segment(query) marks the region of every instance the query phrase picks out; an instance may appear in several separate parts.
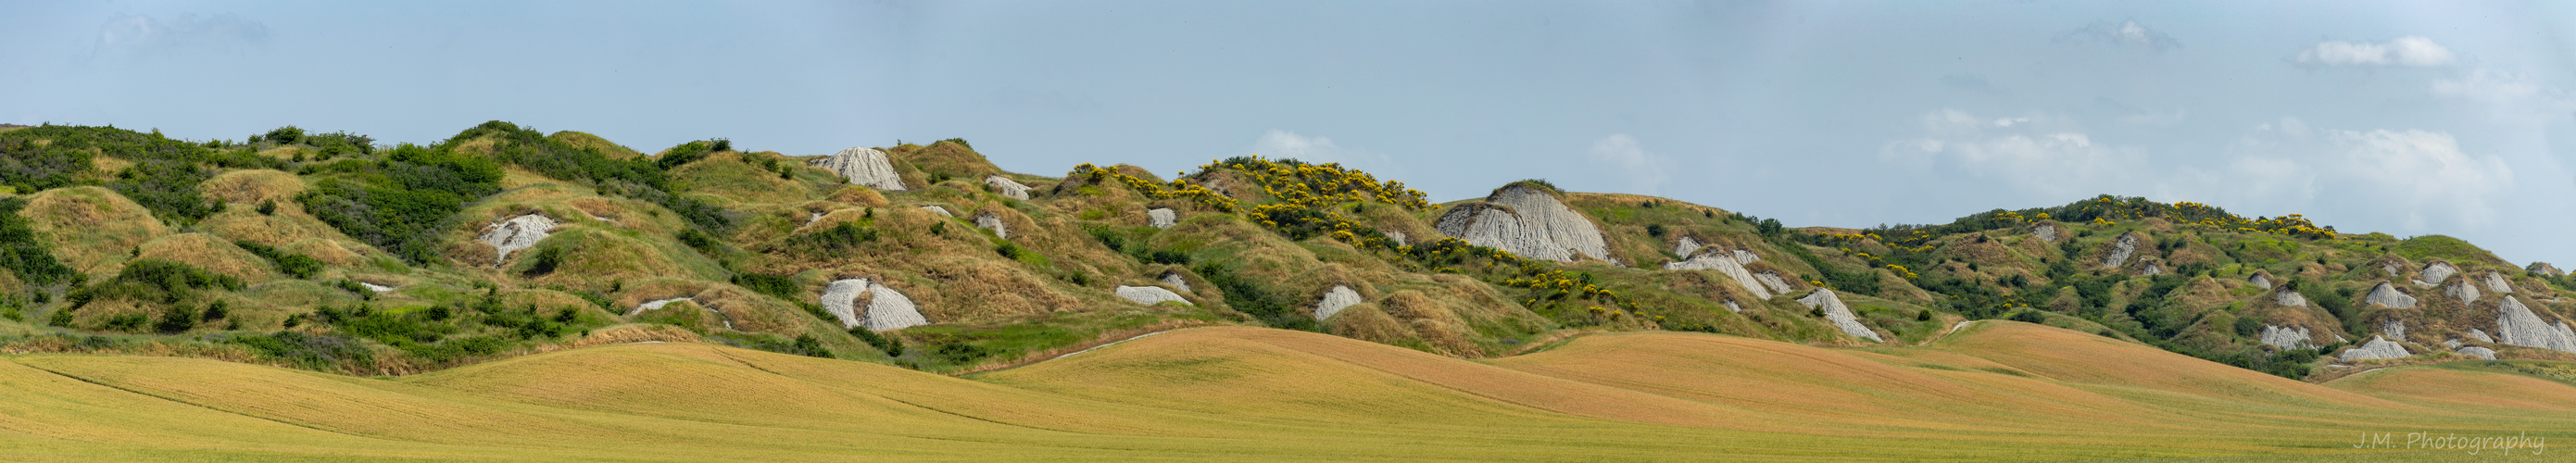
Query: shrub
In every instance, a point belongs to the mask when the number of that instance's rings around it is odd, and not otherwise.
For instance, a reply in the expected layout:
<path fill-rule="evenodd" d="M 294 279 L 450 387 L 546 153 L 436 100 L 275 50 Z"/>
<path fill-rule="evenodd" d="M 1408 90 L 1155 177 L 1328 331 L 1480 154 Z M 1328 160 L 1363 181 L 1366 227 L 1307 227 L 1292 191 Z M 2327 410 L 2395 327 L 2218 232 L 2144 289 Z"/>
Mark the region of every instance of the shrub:
<path fill-rule="evenodd" d="M 244 285 L 238 278 L 211 272 L 176 262 L 157 259 L 139 259 L 129 263 L 116 277 L 74 291 L 72 298 L 75 307 L 81 306 L 99 297 L 119 297 L 131 300 L 176 303 L 189 298 L 198 291 L 214 289 L 237 290 Z"/>
<path fill-rule="evenodd" d="M 820 343 L 818 339 L 809 334 L 800 334 L 793 341 L 792 348 L 796 354 L 822 358 L 834 358 L 833 353 Z"/>
<path fill-rule="evenodd" d="M 793 280 L 786 276 L 751 273 L 738 273 L 732 277 L 732 283 L 758 293 L 764 294 L 784 300 L 795 301 L 799 299 L 797 295 L 801 288 Z"/>
<path fill-rule="evenodd" d="M 1928 321 L 1932 319 L 1932 311 L 1928 310 L 1922 310 L 1917 312 L 1915 319 L 1918 321 Z"/>
<path fill-rule="evenodd" d="M 280 361 L 292 366 L 318 371 L 336 371 L 342 364 L 361 369 L 373 367 L 373 352 L 351 338 L 333 335 L 313 335 L 292 331 L 281 331 L 267 336 L 250 336 L 230 338 L 231 342 L 248 346 L 265 358 Z"/>
<path fill-rule="evenodd" d="M 1649 235 L 1655 237 L 1662 237 L 1666 232 L 1665 226 L 1661 224 L 1648 224 L 1645 228 Z"/>
<path fill-rule="evenodd" d="M 966 364 L 989 356 L 995 353 L 990 349 L 982 346 L 961 341 L 952 341 L 939 344 L 931 348 L 928 355 L 949 364 Z"/>
<path fill-rule="evenodd" d="M 2033 310 L 2025 310 L 2013 314 L 2009 319 L 2015 321 L 2036 324 L 2044 324 L 2046 320 L 2045 316 Z"/>
<path fill-rule="evenodd" d="M 274 215 L 277 207 L 275 200 L 263 200 L 256 209 L 257 212 L 263 215 Z"/>
<path fill-rule="evenodd" d="M 566 259 L 564 247 L 560 246 L 549 246 L 541 249 L 535 254 L 529 267 L 522 274 L 529 275 L 541 275 L 553 273 Z"/>
<path fill-rule="evenodd" d="M 890 357 L 901 356 L 906 349 L 900 339 L 886 336 L 862 326 L 850 328 L 848 331 L 851 335 L 883 352 Z"/>
<path fill-rule="evenodd" d="M 716 148 L 714 143 L 703 141 L 692 141 L 673 147 L 666 151 L 654 161 L 656 167 L 663 170 L 668 170 L 700 160 L 704 158 L 713 152 L 723 150 Z"/>
<path fill-rule="evenodd" d="M 103 323 L 101 329 L 111 331 L 138 331 L 150 321 L 148 316 L 138 313 L 126 313 L 108 317 Z"/>
<path fill-rule="evenodd" d="M 272 247 L 249 241 L 236 241 L 235 245 L 272 262 L 279 271 L 294 278 L 302 279 L 309 278 L 323 268 L 323 262 L 310 256 L 283 252 Z"/>
<path fill-rule="evenodd" d="M 2237 318 L 2233 324 L 2233 330 L 2240 336 L 2252 337 L 2258 335 L 2263 325 L 2260 321 L 2250 318 Z"/>
<path fill-rule="evenodd" d="M 1195 267 L 1194 272 L 1219 288 L 1229 306 L 1236 310 L 1252 316 L 1270 326 L 1277 328 L 1313 331 L 1319 330 L 1321 325 L 1297 308 L 1295 303 L 1274 294 L 1253 281 L 1239 274 L 1234 263 L 1214 262 L 1204 262 Z"/>
<path fill-rule="evenodd" d="M 443 146 L 456 146 L 468 141 L 489 136 L 496 139 L 493 159 L 505 163 L 517 165 L 548 177 L 591 181 L 604 194 L 617 194 L 657 204 L 675 213 L 699 228 L 720 230 L 731 226 L 733 218 L 729 212 L 698 200 L 669 193 L 668 177 L 656 160 L 621 160 L 609 158 L 594 148 L 577 148 L 547 137 L 537 131 L 506 122 L 495 120 L 470 128 L 450 138 Z"/>
<path fill-rule="evenodd" d="M 1000 255 L 1009 259 L 1018 260 L 1027 255 L 1028 251 L 1011 242 L 1005 241 L 995 247 L 995 252 Z"/>
<path fill-rule="evenodd" d="M 1189 254 L 1173 250 L 1165 249 L 1152 251 L 1145 260 L 1151 263 L 1173 265 L 1189 265 L 1192 259 Z"/>
<path fill-rule="evenodd" d="M 199 323 L 199 313 L 196 309 L 183 305 L 174 305 L 167 308 L 156 326 L 161 332 L 172 333 L 184 332 L 193 328 Z"/>
<path fill-rule="evenodd" d="M 846 252 L 857 249 L 863 244 L 877 240 L 880 232 L 873 228 L 853 222 L 842 222 L 829 228 L 789 237 L 784 243 L 787 248 L 809 254 L 830 254 Z"/>
<path fill-rule="evenodd" d="M 38 285 L 50 285 L 83 280 L 78 272 L 63 264 L 52 253 L 49 244 L 37 239 L 27 218 L 18 213 L 26 204 L 26 200 L 19 197 L 0 197 L 0 268 L 6 268 L 22 281 Z"/>

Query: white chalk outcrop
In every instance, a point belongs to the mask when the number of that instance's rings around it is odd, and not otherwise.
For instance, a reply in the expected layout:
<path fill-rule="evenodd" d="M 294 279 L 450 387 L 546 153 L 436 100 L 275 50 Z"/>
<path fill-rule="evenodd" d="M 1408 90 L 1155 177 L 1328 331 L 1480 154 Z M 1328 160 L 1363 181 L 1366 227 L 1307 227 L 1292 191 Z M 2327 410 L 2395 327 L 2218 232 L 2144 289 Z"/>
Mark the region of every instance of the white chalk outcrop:
<path fill-rule="evenodd" d="M 2374 337 L 2374 339 L 2359 346 L 2348 349 L 2339 356 L 2340 360 L 2348 362 L 2359 360 L 2374 359 L 2389 359 L 2402 358 L 2412 355 L 2401 346 L 2384 338 Z"/>
<path fill-rule="evenodd" d="M 1691 237 L 1687 236 L 1681 236 L 1677 241 L 1675 249 L 1673 253 L 1680 256 L 1688 256 L 1704 245 Z"/>
<path fill-rule="evenodd" d="M 2317 347 L 2312 341 L 2312 335 L 2309 329 L 2302 327 L 2294 327 L 2265 325 L 2261 331 L 2259 337 L 2260 342 L 2283 349 L 2300 349 Z"/>
<path fill-rule="evenodd" d="M 1346 286 L 1337 285 L 1324 293 L 1313 311 L 1314 318 L 1319 321 L 1324 321 L 1346 308 L 1363 302 L 1361 296 L 1355 291 Z"/>
<path fill-rule="evenodd" d="M 1385 231 L 1384 234 L 1398 246 L 1409 246 L 1408 237 L 1405 233 L 1398 231 Z"/>
<path fill-rule="evenodd" d="M 998 194 L 1015 199 L 1024 200 L 1030 199 L 1029 192 L 1030 188 L 1009 178 L 998 175 L 989 175 L 982 180 Z"/>
<path fill-rule="evenodd" d="M 887 191 L 903 191 L 907 189 L 899 174 L 891 164 L 889 155 L 883 151 L 864 147 L 852 147 L 832 155 L 807 161 L 809 165 L 823 168 L 844 176 L 849 183 Z"/>
<path fill-rule="evenodd" d="M 1159 280 L 1160 282 L 1178 289 L 1180 292 L 1193 292 L 1185 277 L 1177 271 L 1163 273 Z"/>
<path fill-rule="evenodd" d="M 2275 292 L 2275 301 L 2278 305 L 2285 306 L 2301 307 L 2309 305 L 2302 295 L 2294 291 L 2284 289 Z"/>
<path fill-rule="evenodd" d="M 1703 251 L 1681 262 L 1668 263 L 1664 266 L 1664 270 L 1715 270 L 1726 275 L 1758 299 L 1770 299 L 1775 293 L 1767 289 L 1765 283 L 1758 281 L 1754 275 L 1732 256 L 1722 251 L 1704 248 Z"/>
<path fill-rule="evenodd" d="M 2445 288 L 2444 293 L 2463 302 L 2474 302 L 2482 295 L 2477 287 L 2467 278 L 2461 278 Z"/>
<path fill-rule="evenodd" d="M 2399 291 L 2390 284 L 2383 282 L 2374 286 L 2365 296 L 2364 303 L 2375 304 L 2391 308 L 2412 308 L 2418 303 L 2417 299 Z"/>
<path fill-rule="evenodd" d="M 1750 264 L 1762 260 L 1759 256 L 1749 250 L 1739 249 L 1731 251 L 1731 255 L 1741 264 Z"/>
<path fill-rule="evenodd" d="M 2499 272 L 2489 272 L 2484 280 L 2489 290 L 2501 294 L 2509 294 L 2514 292 L 2510 282 Z"/>
<path fill-rule="evenodd" d="M 1780 294 L 1786 294 L 1796 289 L 1789 284 L 1781 274 L 1772 271 L 1754 272 L 1753 277 L 1773 293 Z"/>
<path fill-rule="evenodd" d="M 2550 277 L 2560 277 L 2566 275 L 2563 271 L 2546 262 L 2535 262 L 2526 267 L 2527 271 L 2534 274 Z"/>
<path fill-rule="evenodd" d="M 2164 269 L 2159 264 L 2152 262 L 2147 262 L 2144 267 L 2141 274 L 2145 276 L 2154 276 L 2161 275 L 2165 273 Z"/>
<path fill-rule="evenodd" d="M 990 212 L 985 212 L 977 215 L 973 221 L 977 227 L 993 231 L 996 237 L 1008 239 L 1008 234 L 1007 225 L 997 214 Z"/>
<path fill-rule="evenodd" d="M 910 299 L 893 289 L 867 279 L 841 279 L 829 284 L 820 302 L 826 310 L 841 321 L 844 329 L 863 326 L 872 331 L 891 330 L 929 324 Z M 865 300 L 865 313 L 859 312 L 861 299 Z"/>
<path fill-rule="evenodd" d="M 2260 273 L 2252 274 L 2247 280 L 2247 283 L 2263 289 L 2271 289 L 2273 284 L 2271 280 L 2264 274 Z"/>
<path fill-rule="evenodd" d="M 2477 329 L 2470 329 L 2468 332 L 2468 336 L 2479 341 L 2489 343 L 2494 343 L 2497 341 L 2483 330 Z"/>
<path fill-rule="evenodd" d="M 2058 228 L 2050 224 L 2038 224 L 2031 228 L 2031 235 L 2045 242 L 2052 242 L 2057 241 L 2059 234 Z"/>
<path fill-rule="evenodd" d="M 517 251 L 531 248 L 550 234 L 551 230 L 559 225 L 558 221 L 539 213 L 531 213 L 488 224 L 479 236 L 479 240 L 496 247 L 496 261 L 505 261 L 509 255 Z"/>
<path fill-rule="evenodd" d="M 2485 347 L 2473 346 L 2458 348 L 2456 351 L 2461 354 L 2486 360 L 2495 360 L 2497 353 L 2493 350 Z"/>
<path fill-rule="evenodd" d="M 2421 287 L 2433 287 L 2457 272 L 2456 268 L 2444 262 L 2435 262 L 2426 266 L 2419 274 L 2417 278 L 2413 283 Z"/>
<path fill-rule="evenodd" d="M 1173 209 L 1167 208 L 1154 208 L 1147 211 L 1150 226 L 1160 229 L 1167 229 L 1173 227 L 1177 222 L 1177 214 Z"/>
<path fill-rule="evenodd" d="M 1608 260 L 1606 242 L 1598 228 L 1588 218 L 1569 208 L 1546 191 L 1522 184 L 1513 184 L 1496 191 L 1483 202 L 1464 204 L 1449 210 L 1436 222 L 1436 230 L 1448 236 L 1459 238 L 1471 244 L 1501 249 L 1523 257 L 1559 261 L 1573 261 L 1582 255 Z"/>
<path fill-rule="evenodd" d="M 935 205 L 920 206 L 923 209 L 943 217 L 955 217 L 952 213 L 944 207 Z"/>
<path fill-rule="evenodd" d="M 2382 324 L 2383 335 L 2388 338 L 2401 340 L 2405 339 L 2406 327 L 2404 320 L 2391 318 Z"/>
<path fill-rule="evenodd" d="M 1729 299 L 1722 302 L 1725 308 L 1732 312 L 1740 313 L 1743 310 L 1740 304 L 1733 300 Z"/>
<path fill-rule="evenodd" d="M 2125 263 L 2135 252 L 2140 240 L 2134 233 L 2125 233 L 2118 237 L 2110 254 L 2104 262 L 2104 267 L 2118 267 Z"/>
<path fill-rule="evenodd" d="M 373 293 L 387 293 L 397 289 L 396 287 L 368 282 L 363 281 L 359 281 L 358 284 L 363 288 Z"/>
<path fill-rule="evenodd" d="M 633 316 L 649 310 L 658 310 L 672 303 L 683 301 L 693 301 L 693 298 L 687 297 L 674 298 L 651 300 L 640 304 L 625 315 L 629 316 Z"/>
<path fill-rule="evenodd" d="M 1878 334 L 1858 321 L 1856 314 L 1847 307 L 1831 289 L 1819 289 L 1809 295 L 1796 300 L 1802 304 L 1824 311 L 1827 319 L 1847 334 L 1877 342 L 1885 342 Z"/>
<path fill-rule="evenodd" d="M 2505 296 L 2499 307 L 2500 314 L 2495 335 L 2498 343 L 2509 345 L 2557 350 L 2567 352 L 2576 352 L 2576 331 L 2571 331 L 2566 323 L 2558 322 L 2554 326 L 2511 296 Z"/>
<path fill-rule="evenodd" d="M 1143 287 L 1122 285 L 1115 288 L 1116 295 L 1142 305 L 1153 305 L 1163 302 L 1178 302 L 1185 305 L 1191 305 L 1188 301 L 1176 293 L 1161 287 L 1147 286 Z"/>

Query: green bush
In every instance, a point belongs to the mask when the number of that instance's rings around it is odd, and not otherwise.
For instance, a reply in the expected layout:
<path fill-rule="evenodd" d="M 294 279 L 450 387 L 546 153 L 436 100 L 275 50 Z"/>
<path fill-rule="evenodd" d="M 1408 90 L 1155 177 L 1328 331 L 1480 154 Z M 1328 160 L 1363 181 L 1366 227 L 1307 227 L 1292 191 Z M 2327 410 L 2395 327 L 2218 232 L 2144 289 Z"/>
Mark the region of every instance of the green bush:
<path fill-rule="evenodd" d="M 265 358 L 284 362 L 292 366 L 318 371 L 333 372 L 345 365 L 359 369 L 371 368 L 374 364 L 373 351 L 354 339 L 335 335 L 314 335 L 291 331 L 281 331 L 273 334 L 262 336 L 248 336 L 229 338 L 230 342 L 248 346 Z"/>
<path fill-rule="evenodd" d="M 184 305 L 172 305 L 166 309 L 156 326 L 161 331 L 167 333 L 175 333 L 184 332 L 194 328 L 198 323 L 200 313 L 194 308 Z"/>
<path fill-rule="evenodd" d="M 769 295 L 783 300 L 794 301 L 798 300 L 798 294 L 801 290 L 800 286 L 787 276 L 761 274 L 755 273 L 738 273 L 732 277 L 732 283 L 758 293 Z"/>
<path fill-rule="evenodd" d="M 443 146 L 455 146 L 471 140 L 488 136 L 496 138 L 494 160 L 519 166 L 548 177 L 591 181 L 602 191 L 655 203 L 677 214 L 699 228 L 719 230 L 732 226 L 732 213 L 704 202 L 670 193 L 667 175 L 655 160 L 624 160 L 612 159 L 593 148 L 577 148 L 549 138 L 534 130 L 497 120 L 470 128 L 450 138 Z"/>
<path fill-rule="evenodd" d="M 899 338 L 888 337 L 862 326 L 848 328 L 848 333 L 883 352 L 890 357 L 901 356 L 905 351 L 905 347 Z"/>
<path fill-rule="evenodd" d="M 2045 316 L 2033 310 L 2024 310 L 2011 315 L 2009 319 L 2015 321 L 2036 324 L 2045 324 L 2046 320 Z"/>
<path fill-rule="evenodd" d="M 879 231 L 871 227 L 853 222 L 843 222 L 826 229 L 792 236 L 787 238 L 784 243 L 786 248 L 811 255 L 830 255 L 855 250 L 864 244 L 879 239 Z"/>
<path fill-rule="evenodd" d="M 139 301 L 169 303 L 177 303 L 192 297 L 199 291 L 219 289 L 224 290 L 239 290 L 244 283 L 235 277 L 215 273 L 184 264 L 160 259 L 139 259 L 129 263 L 113 278 L 74 291 L 70 297 L 76 308 L 101 297 L 116 297 Z"/>
<path fill-rule="evenodd" d="M 316 258 L 304 255 L 284 252 L 272 247 L 249 241 L 235 241 L 236 245 L 254 254 L 271 261 L 280 272 L 297 279 L 309 278 L 320 271 L 324 264 Z"/>
<path fill-rule="evenodd" d="M 567 260 L 563 246 L 548 246 L 542 248 L 535 253 L 528 268 L 523 273 L 528 276 L 550 274 Z"/>
<path fill-rule="evenodd" d="M 311 215 L 347 234 L 416 264 L 438 260 L 438 238 L 450 217 L 461 210 L 466 202 L 498 191 L 497 183 L 502 175 L 500 166 L 490 160 L 404 143 L 388 153 L 388 159 L 373 163 L 350 160 L 307 166 L 307 175 L 329 175 L 297 198 Z"/>
<path fill-rule="evenodd" d="M 51 285 L 68 282 L 77 282 L 83 279 L 80 273 L 61 263 L 52 253 L 48 243 L 37 239 L 28 219 L 18 213 L 26 204 L 25 198 L 14 197 L 0 197 L 0 268 L 6 268 L 22 281 L 38 285 Z"/>
<path fill-rule="evenodd" d="M 1277 295 L 1248 278 L 1241 276 L 1233 263 L 1219 262 L 1204 262 L 1192 269 L 1202 278 L 1217 286 L 1224 295 L 1226 303 L 1236 310 L 1252 316 L 1275 328 L 1311 331 L 1321 330 L 1321 326 L 1293 302 Z"/>
<path fill-rule="evenodd" d="M 671 148 L 665 152 L 654 161 L 657 168 L 664 170 L 668 170 L 700 160 L 714 152 L 723 150 L 715 147 L 715 144 L 705 141 L 691 141 Z"/>

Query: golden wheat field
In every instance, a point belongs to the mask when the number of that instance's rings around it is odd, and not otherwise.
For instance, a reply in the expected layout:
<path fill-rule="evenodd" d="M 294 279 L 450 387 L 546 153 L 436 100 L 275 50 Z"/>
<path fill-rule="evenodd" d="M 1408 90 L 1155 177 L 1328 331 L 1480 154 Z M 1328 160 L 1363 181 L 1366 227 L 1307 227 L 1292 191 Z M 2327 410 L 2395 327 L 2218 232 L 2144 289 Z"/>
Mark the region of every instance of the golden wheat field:
<path fill-rule="evenodd" d="M 407 377 L 357 378 L 209 360 L 133 356 L 17 355 L 0 362 L 0 461 L 598 460 L 704 461 L 1003 460 L 1080 461 L 1198 460 L 1883 461 L 2206 459 L 2253 461 L 2556 461 L 2564 449 L 2460 450 L 2405 447 L 2408 433 L 2547 438 L 2543 445 L 2576 441 L 2576 386 L 2534 371 L 2473 362 L 2393 368 L 2354 375 L 2323 385 L 2281 379 L 2085 333 L 1989 320 L 1919 347 L 1836 349 L 1727 336 L 1658 332 L 1591 335 L 1531 354 L 1475 362 L 1316 333 L 1240 327 L 1178 329 L 1018 368 L 954 378 L 870 363 L 809 358 L 691 343 L 631 343 L 553 352 Z M 2355 449 L 2367 435 L 2391 434 L 2396 448 Z"/>

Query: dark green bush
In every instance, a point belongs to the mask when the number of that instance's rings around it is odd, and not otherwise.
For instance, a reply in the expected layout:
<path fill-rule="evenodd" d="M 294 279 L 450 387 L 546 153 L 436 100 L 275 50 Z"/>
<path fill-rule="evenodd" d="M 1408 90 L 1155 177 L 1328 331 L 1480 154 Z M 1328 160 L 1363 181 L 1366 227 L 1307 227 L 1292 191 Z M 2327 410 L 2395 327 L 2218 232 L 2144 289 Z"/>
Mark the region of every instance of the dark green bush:
<path fill-rule="evenodd" d="M 169 303 L 177 303 L 194 296 L 200 290 L 238 290 L 244 285 L 238 278 L 215 273 L 184 264 L 160 259 L 138 259 L 127 264 L 117 276 L 74 291 L 70 297 L 76 308 L 101 297 L 116 297 L 139 301 Z"/>
<path fill-rule="evenodd" d="M 338 371 L 343 364 L 358 369 L 372 368 L 374 362 L 373 351 L 354 339 L 335 335 L 311 335 L 293 331 L 281 331 L 270 335 L 234 337 L 228 341 L 250 347 L 266 358 L 284 362 L 290 365 L 311 370 L 329 372 Z"/>
<path fill-rule="evenodd" d="M 902 355 L 905 351 L 905 347 L 899 338 L 886 336 L 869 329 L 863 326 L 849 328 L 848 333 L 883 352 L 890 357 Z"/>
<path fill-rule="evenodd" d="M 2036 324 L 2044 324 L 2047 318 L 2035 311 L 2026 310 L 2012 314 L 2009 319 L 2015 321 Z"/>
<path fill-rule="evenodd" d="M 235 241 L 237 246 L 272 262 L 280 272 L 298 279 L 309 278 L 323 268 L 323 262 L 315 258 L 305 255 L 283 252 L 272 247 L 249 241 Z"/>
<path fill-rule="evenodd" d="M 654 161 L 657 168 L 664 170 L 668 170 L 703 159 L 711 153 L 722 150 L 715 148 L 715 144 L 705 141 L 692 141 L 673 147 L 666 151 Z"/>
<path fill-rule="evenodd" d="M 843 222 L 826 229 L 792 236 L 784 240 L 785 247 L 794 251 L 814 255 L 827 255 L 841 253 L 857 249 L 865 243 L 872 242 L 879 238 L 879 231 L 871 227 L 852 222 Z"/>
<path fill-rule="evenodd" d="M 548 246 L 540 249 L 533 255 L 530 265 L 523 273 L 528 276 L 550 274 L 567 260 L 563 246 Z"/>
<path fill-rule="evenodd" d="M 798 300 L 798 293 L 801 289 L 798 284 L 786 276 L 751 273 L 737 273 L 732 279 L 732 283 L 758 293 L 769 295 L 783 300 L 794 301 Z"/>
<path fill-rule="evenodd" d="M 69 282 L 77 282 L 82 279 L 78 272 L 63 264 L 51 253 L 50 244 L 37 239 L 27 218 L 18 213 L 26 204 L 26 200 L 20 197 L 0 197 L 0 268 L 5 268 L 13 273 L 22 281 L 38 285 L 51 285 Z"/>
<path fill-rule="evenodd" d="M 809 334 L 800 334 L 795 338 L 791 347 L 796 354 L 824 358 L 836 358 L 817 338 Z"/>
<path fill-rule="evenodd" d="M 602 191 L 655 203 L 677 214 L 699 228 L 721 230 L 731 226 L 733 218 L 729 212 L 704 202 L 670 193 L 667 177 L 656 161 L 647 159 L 625 160 L 612 159 L 592 148 L 578 148 L 553 140 L 534 130 L 497 120 L 470 128 L 450 138 L 443 146 L 455 146 L 474 139 L 491 136 L 496 138 L 494 160 L 523 167 L 542 175 L 555 178 L 592 181 Z"/>
<path fill-rule="evenodd" d="M 1248 278 L 1239 275 L 1233 263 L 1221 262 L 1204 262 L 1193 268 L 1194 272 L 1219 288 L 1225 296 L 1225 300 L 1233 309 L 1252 316 L 1275 328 L 1311 331 L 1320 330 L 1321 326 L 1293 302 L 1277 295 Z"/>
<path fill-rule="evenodd" d="M 178 333 L 193 329 L 199 322 L 198 318 L 200 314 L 195 308 L 182 304 L 168 307 L 156 325 L 159 331 L 167 333 Z"/>

